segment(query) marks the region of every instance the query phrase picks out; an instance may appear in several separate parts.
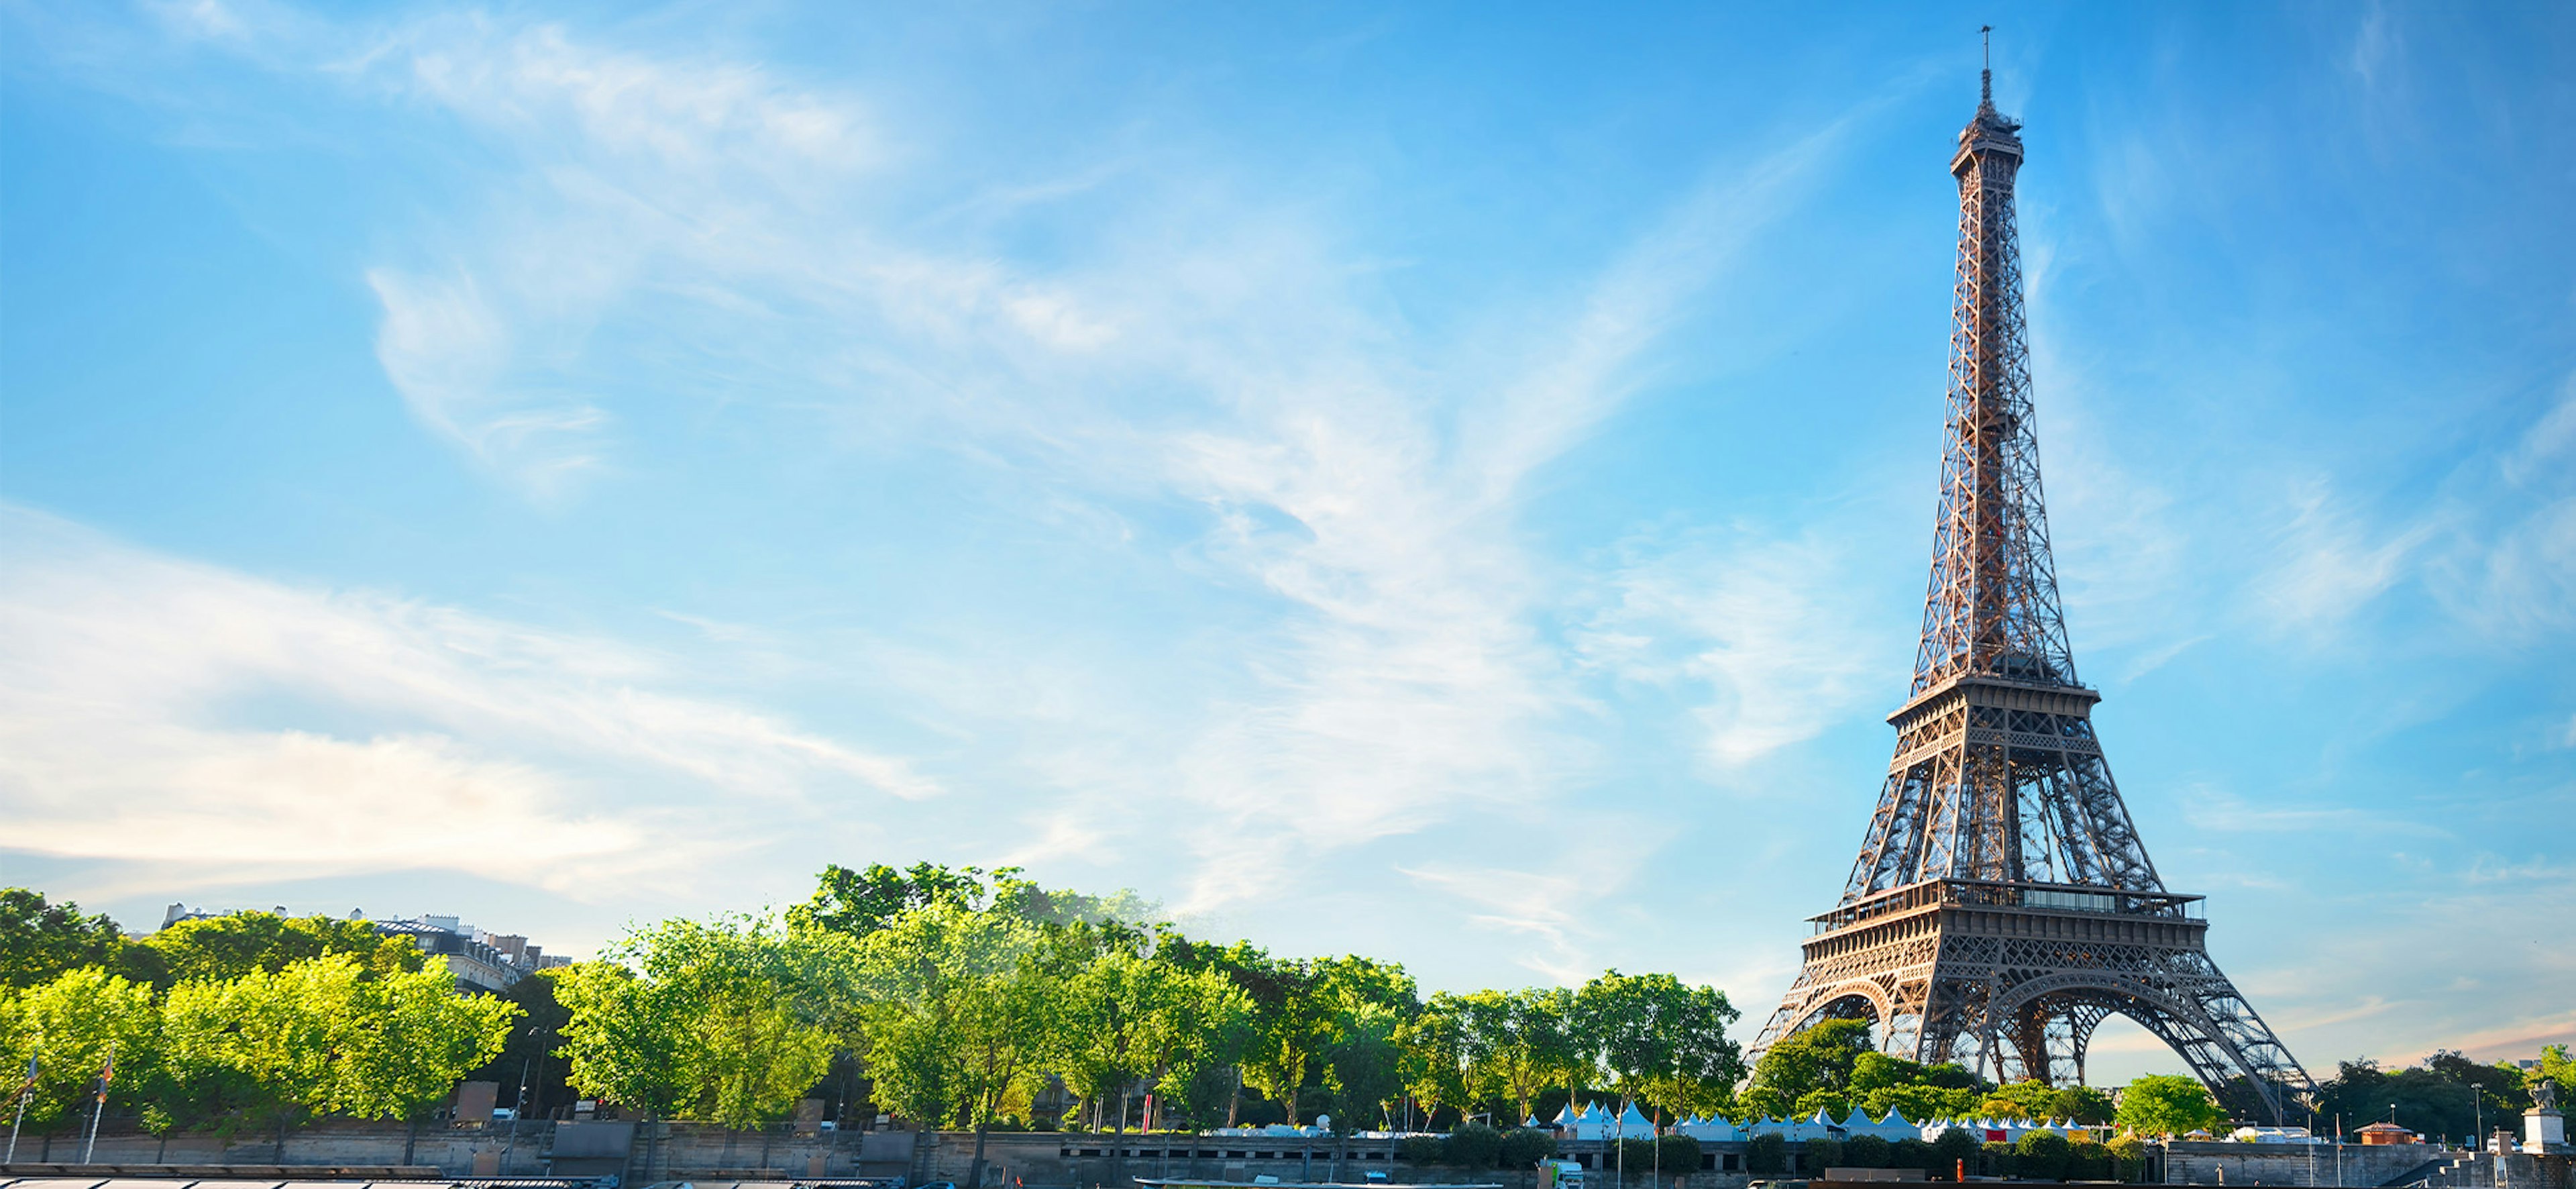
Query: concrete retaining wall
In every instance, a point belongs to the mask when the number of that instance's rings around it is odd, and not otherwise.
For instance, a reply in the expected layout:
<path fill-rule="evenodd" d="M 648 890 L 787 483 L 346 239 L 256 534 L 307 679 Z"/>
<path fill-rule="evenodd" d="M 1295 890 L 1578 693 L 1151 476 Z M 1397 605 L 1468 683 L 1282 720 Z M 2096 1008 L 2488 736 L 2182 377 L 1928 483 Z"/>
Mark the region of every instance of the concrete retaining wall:
<path fill-rule="evenodd" d="M 2446 1151 L 2426 1145 L 2269 1145 L 2174 1142 L 2165 1146 L 2164 1182 L 2179 1185 L 2372 1187 L 2429 1182 L 2429 1189 L 2570 1189 L 2568 1157 L 2504 1156 Z"/>
<path fill-rule="evenodd" d="M 100 1165 L 433 1166 L 451 1176 L 621 1175 L 631 1184 L 668 1179 L 785 1179 L 900 1176 L 915 1184 L 970 1181 L 976 1147 L 972 1132 L 798 1132 L 790 1126 L 742 1132 L 706 1124 L 559 1123 L 539 1120 L 465 1128 L 328 1121 L 275 1136 L 237 1136 L 230 1144 L 204 1132 L 156 1136 L 111 1125 L 99 1138 L 95 1160 Z M 1470 1170 L 1403 1163 L 1395 1141 L 1323 1138 L 995 1132 L 985 1137 L 986 1187 L 1131 1189 L 1135 1177 L 1202 1177 L 1247 1183 L 1265 1174 L 1286 1181 L 1360 1181 L 1374 1172 L 1401 1186 L 1493 1182 L 1507 1189 L 1536 1189 L 1534 1174 L 1525 1170 Z M 2340 1176 L 2334 1146 L 2167 1144 L 2159 1179 L 2177 1185 L 2372 1187 L 2429 1178 L 2429 1189 L 2571 1189 L 2568 1158 L 2441 1153 L 2423 1146 L 2341 1147 Z M 1597 1189 L 1746 1189 L 1742 1143 L 1706 1144 L 1706 1168 L 1681 1172 L 1631 1169 L 1622 1177 L 1604 1166 L 1608 1144 L 1567 1143 L 1559 1154 L 1588 1166 Z M 81 1156 L 80 1136 L 68 1131 L 51 1137 L 29 1134 L 20 1143 L 18 1164 L 71 1163 Z"/>

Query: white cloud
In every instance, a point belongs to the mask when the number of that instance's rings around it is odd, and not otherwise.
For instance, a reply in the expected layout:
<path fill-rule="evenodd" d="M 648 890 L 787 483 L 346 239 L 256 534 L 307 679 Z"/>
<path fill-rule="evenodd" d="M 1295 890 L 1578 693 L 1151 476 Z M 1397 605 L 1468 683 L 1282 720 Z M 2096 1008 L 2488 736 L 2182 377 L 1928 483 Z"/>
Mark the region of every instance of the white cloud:
<path fill-rule="evenodd" d="M 1576 637 L 1586 662 L 1624 680 L 1699 690 L 1696 710 L 1709 760 L 1721 769 L 1733 769 L 1815 735 L 1868 698 L 1891 696 L 1861 679 L 1901 653 L 1902 641 L 1874 636 L 1854 599 L 1851 566 L 1839 547 L 1815 537 L 1776 541 L 1740 532 L 1702 535 L 1668 548 L 1633 542 L 1655 552 L 1622 568 L 1611 581 L 1612 596 Z"/>
<path fill-rule="evenodd" d="M 11 561 L 0 577 L 0 787 L 12 849 L 47 855 L 149 860 L 196 879 L 447 868 L 507 881 L 607 889 L 755 841 L 740 817 L 742 802 L 793 807 L 810 787 L 853 787 L 904 799 L 935 795 L 940 789 L 899 761 L 798 730 L 760 713 L 655 688 L 676 679 L 656 657 L 632 649 L 375 594 L 297 588 L 130 549 L 31 511 L 0 506 L 0 538 Z"/>
<path fill-rule="evenodd" d="M 2261 613 L 2277 628 L 2314 638 L 2324 638 L 2408 575 L 2406 563 L 2433 530 L 2426 523 L 2384 531 L 2367 523 L 2357 510 L 2323 478 L 2311 478 L 2291 494 L 2292 516 L 2279 533 L 2274 563 L 2255 580 L 2252 594 L 2261 601 Z"/>

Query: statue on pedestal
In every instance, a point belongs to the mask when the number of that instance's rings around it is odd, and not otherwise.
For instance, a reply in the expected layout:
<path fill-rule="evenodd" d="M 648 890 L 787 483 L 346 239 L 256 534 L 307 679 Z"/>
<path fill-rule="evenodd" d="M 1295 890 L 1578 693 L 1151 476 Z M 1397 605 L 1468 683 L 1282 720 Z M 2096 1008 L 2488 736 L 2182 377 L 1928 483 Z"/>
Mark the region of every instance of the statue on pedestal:
<path fill-rule="evenodd" d="M 2525 1112 L 2525 1151 L 2551 1155 L 2568 1151 L 2564 1118 L 2557 1106 L 2558 1088 L 2554 1080 L 2545 1078 L 2533 1085 L 2530 1092 L 2535 1106 Z"/>

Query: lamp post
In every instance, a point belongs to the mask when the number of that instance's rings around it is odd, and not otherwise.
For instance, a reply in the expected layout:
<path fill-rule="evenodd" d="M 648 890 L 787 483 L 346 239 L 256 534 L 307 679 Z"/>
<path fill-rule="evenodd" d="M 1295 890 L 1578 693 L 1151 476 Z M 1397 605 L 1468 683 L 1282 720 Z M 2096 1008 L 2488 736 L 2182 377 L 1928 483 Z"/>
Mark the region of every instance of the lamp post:
<path fill-rule="evenodd" d="M 2474 1127 L 2472 1151 L 2482 1150 L 2486 1142 L 2482 1118 L 2482 1084 L 2473 1082 L 2469 1084 L 2472 1090 Z"/>

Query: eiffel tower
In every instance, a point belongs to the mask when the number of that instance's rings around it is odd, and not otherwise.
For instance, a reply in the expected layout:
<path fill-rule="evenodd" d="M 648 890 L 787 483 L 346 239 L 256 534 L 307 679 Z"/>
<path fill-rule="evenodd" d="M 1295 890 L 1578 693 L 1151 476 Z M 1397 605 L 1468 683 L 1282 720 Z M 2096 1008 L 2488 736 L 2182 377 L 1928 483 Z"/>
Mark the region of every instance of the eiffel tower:
<path fill-rule="evenodd" d="M 2013 193 L 2023 154 L 2019 123 L 1996 112 L 1986 70 L 1981 102 L 1951 161 L 1960 201 L 1944 456 L 1922 633 L 1908 701 L 1888 718 L 1899 736 L 1877 808 L 1839 904 L 1812 920 L 1802 971 L 1752 1048 L 1756 1058 L 1780 1039 L 1826 1018 L 1869 1019 L 1882 1052 L 1924 1062 L 1955 1061 L 1997 1080 L 2081 1081 L 2090 1036 L 2109 1015 L 2125 1015 L 2165 1042 L 2234 1111 L 2282 1122 L 2292 1099 L 2315 1088 L 2291 1054 L 2205 953 L 2201 897 L 2167 891 L 2137 835 L 2088 717 L 2100 694 L 2078 682 L 2067 641 L 2045 521 L 2032 409 Z"/>

